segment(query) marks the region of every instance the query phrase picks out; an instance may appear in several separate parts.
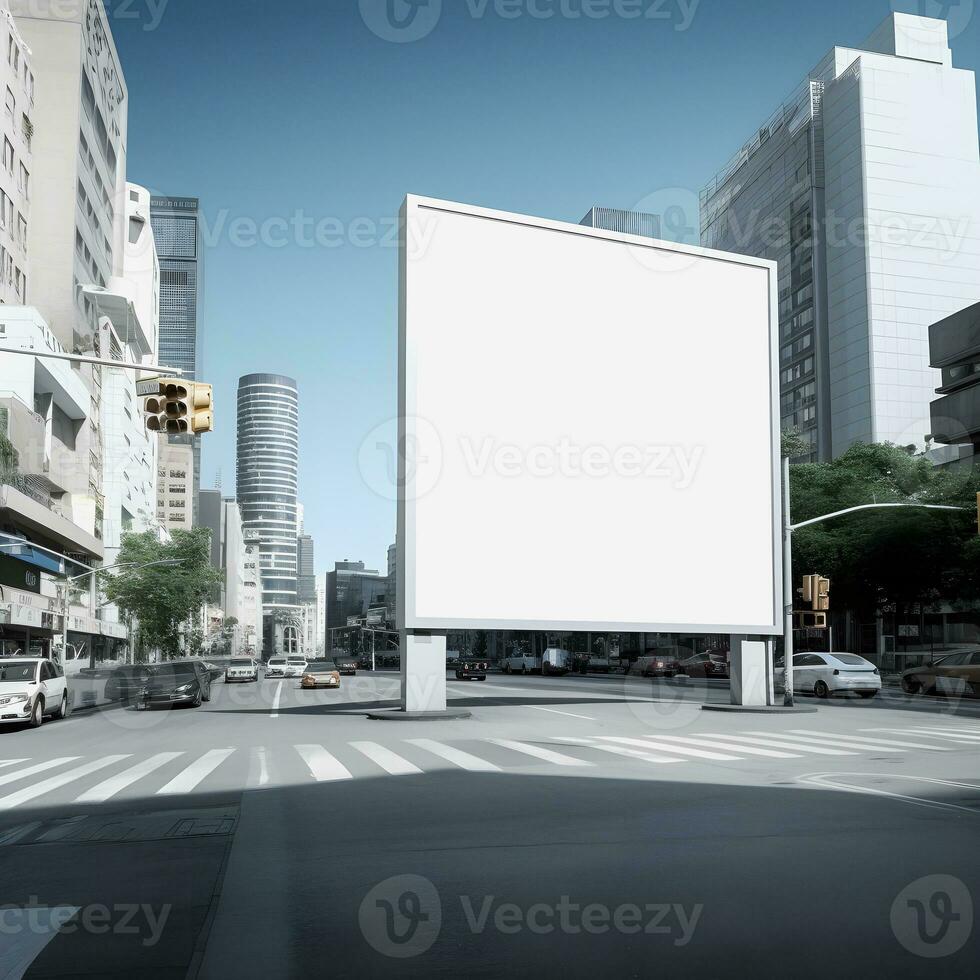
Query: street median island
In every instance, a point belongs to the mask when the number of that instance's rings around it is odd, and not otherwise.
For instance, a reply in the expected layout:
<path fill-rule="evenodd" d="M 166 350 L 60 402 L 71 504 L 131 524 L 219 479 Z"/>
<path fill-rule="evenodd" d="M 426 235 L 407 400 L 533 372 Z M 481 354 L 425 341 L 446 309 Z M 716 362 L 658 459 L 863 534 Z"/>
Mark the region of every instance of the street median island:
<path fill-rule="evenodd" d="M 700 707 L 706 711 L 765 714 L 794 714 L 817 713 L 819 709 L 813 706 L 756 705 L 704 704 Z"/>
<path fill-rule="evenodd" d="M 427 722 L 449 720 L 460 720 L 470 718 L 472 713 L 464 709 L 448 709 L 440 711 L 407 711 L 400 709 L 388 709 L 369 713 L 367 717 L 372 720 L 409 722 L 410 721 L 420 721 Z"/>

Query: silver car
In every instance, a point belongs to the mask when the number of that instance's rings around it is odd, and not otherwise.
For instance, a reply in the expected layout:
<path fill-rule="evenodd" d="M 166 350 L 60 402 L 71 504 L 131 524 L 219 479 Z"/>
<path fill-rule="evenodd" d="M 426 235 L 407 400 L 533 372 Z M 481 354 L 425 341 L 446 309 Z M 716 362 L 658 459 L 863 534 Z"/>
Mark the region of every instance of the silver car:
<path fill-rule="evenodd" d="M 254 682 L 258 680 L 258 667 L 255 661 L 251 659 L 244 659 L 236 658 L 231 660 L 225 671 L 225 679 L 226 683 L 237 682 Z"/>
<path fill-rule="evenodd" d="M 291 656 L 286 658 L 286 663 L 283 676 L 288 677 L 302 677 L 306 670 L 307 666 L 307 660 L 303 657 Z"/>
<path fill-rule="evenodd" d="M 802 653 L 794 656 L 793 687 L 795 693 L 812 693 L 821 698 L 827 698 L 834 694 L 851 692 L 866 698 L 874 698 L 882 687 L 880 674 L 875 665 L 861 656 L 849 653 Z"/>

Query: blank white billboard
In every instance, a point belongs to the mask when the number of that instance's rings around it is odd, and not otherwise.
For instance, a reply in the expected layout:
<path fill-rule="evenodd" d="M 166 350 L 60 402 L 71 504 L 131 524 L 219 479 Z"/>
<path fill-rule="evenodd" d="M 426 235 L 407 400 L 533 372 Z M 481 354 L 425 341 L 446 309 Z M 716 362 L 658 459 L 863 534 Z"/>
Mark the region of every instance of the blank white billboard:
<path fill-rule="evenodd" d="M 409 196 L 403 210 L 401 253 L 399 519 L 398 579 L 400 620 L 408 629 L 496 628 L 780 634 L 782 628 L 774 263 L 594 229 Z"/>

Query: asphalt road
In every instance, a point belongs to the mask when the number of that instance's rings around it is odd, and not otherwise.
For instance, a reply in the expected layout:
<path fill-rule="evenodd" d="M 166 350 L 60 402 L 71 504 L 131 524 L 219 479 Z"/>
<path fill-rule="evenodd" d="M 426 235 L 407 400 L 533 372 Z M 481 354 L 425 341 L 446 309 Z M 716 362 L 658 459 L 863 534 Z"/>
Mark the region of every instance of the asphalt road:
<path fill-rule="evenodd" d="M 702 702 L 729 700 L 724 684 L 614 677 L 491 677 L 487 682 L 449 682 L 450 697 L 474 713 L 468 721 L 405 724 L 369 721 L 365 711 L 398 698 L 396 674 L 346 677 L 341 691 L 302 692 L 294 680 L 214 687 L 214 699 L 202 709 L 147 713 L 123 708 L 80 714 L 37 730 L 0 731 L 0 977 L 453 976 L 645 976 L 661 971 L 687 976 L 794 975 L 975 976 L 980 944 L 974 922 L 980 894 L 980 702 L 912 699 L 891 691 L 877 701 L 820 701 L 818 714 L 763 716 L 704 712 Z"/>

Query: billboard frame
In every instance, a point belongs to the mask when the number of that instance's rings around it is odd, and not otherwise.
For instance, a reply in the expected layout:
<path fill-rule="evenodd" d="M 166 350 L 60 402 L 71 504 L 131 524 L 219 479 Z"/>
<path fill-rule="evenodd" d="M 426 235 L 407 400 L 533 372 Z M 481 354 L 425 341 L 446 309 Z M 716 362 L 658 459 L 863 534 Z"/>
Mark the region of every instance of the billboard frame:
<path fill-rule="evenodd" d="M 465 629 L 563 632 L 676 633 L 780 636 L 784 633 L 781 451 L 779 405 L 778 271 L 775 261 L 688 245 L 408 194 L 400 211 L 399 244 L 398 405 L 397 490 L 397 621 L 400 629 L 423 634 Z M 414 566 L 416 533 L 414 509 L 406 496 L 407 477 L 404 447 L 409 434 L 409 420 L 415 418 L 416 394 L 411 379 L 407 331 L 408 237 L 410 225 L 422 211 L 444 212 L 602 240 L 635 248 L 673 252 L 766 270 L 769 283 L 768 376 L 770 391 L 770 497 L 772 572 L 771 622 L 749 624 L 648 622 L 572 621 L 440 618 L 415 616 L 415 580 L 407 571 Z"/>

